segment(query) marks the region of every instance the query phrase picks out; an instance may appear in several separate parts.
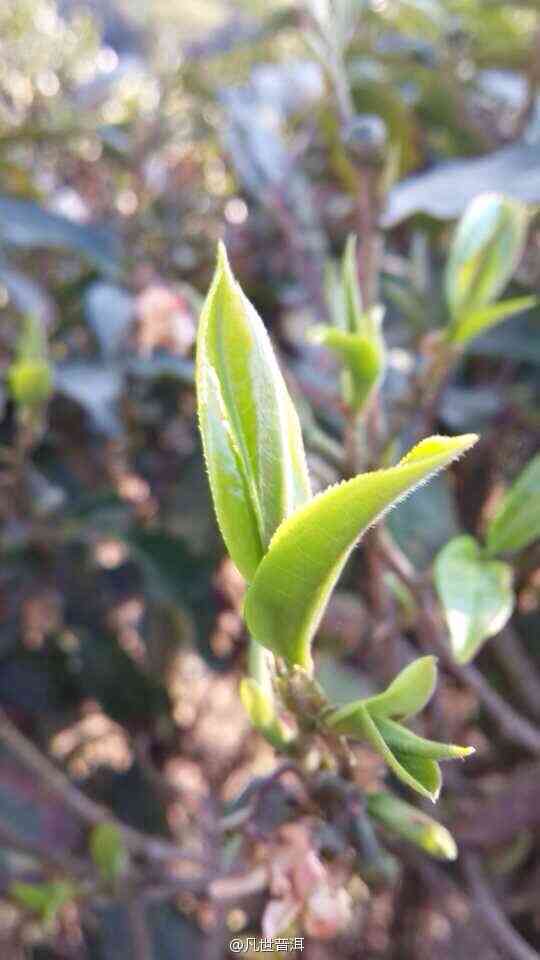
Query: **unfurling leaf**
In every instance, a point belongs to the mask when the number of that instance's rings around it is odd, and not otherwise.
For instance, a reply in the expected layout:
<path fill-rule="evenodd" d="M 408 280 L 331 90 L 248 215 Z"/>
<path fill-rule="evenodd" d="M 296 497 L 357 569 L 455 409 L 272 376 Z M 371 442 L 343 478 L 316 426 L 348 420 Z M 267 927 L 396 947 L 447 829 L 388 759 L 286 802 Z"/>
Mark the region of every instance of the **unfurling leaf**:
<path fill-rule="evenodd" d="M 456 438 L 438 437 L 427 438 L 415 447 L 394 467 L 362 475 L 327 490 L 299 509 L 278 528 L 247 592 L 244 613 L 247 624 L 254 639 L 291 663 L 311 670 L 311 642 L 331 592 L 353 547 L 361 535 L 392 506 L 421 483 L 449 464 L 476 442 L 476 434 Z"/>
<path fill-rule="evenodd" d="M 335 352 L 343 363 L 343 393 L 345 402 L 353 411 L 358 412 L 364 407 L 371 393 L 379 382 L 384 371 L 385 353 L 381 331 L 383 308 L 379 305 L 363 310 L 357 272 L 356 239 L 352 234 L 347 241 L 341 265 L 341 276 L 339 280 L 331 266 L 327 271 L 326 291 L 329 311 L 334 326 L 319 325 L 311 331 L 312 338 Z"/>
<path fill-rule="evenodd" d="M 455 841 L 450 833 L 446 828 L 429 816 L 389 793 L 374 793 L 367 796 L 367 810 L 369 815 L 402 838 L 413 843 L 437 859 L 444 860 L 455 860 L 457 856 L 457 849 Z"/>
<path fill-rule="evenodd" d="M 540 537 L 540 454 L 537 454 L 528 464 L 506 494 L 487 529 L 486 542 L 487 551 L 491 555 L 521 550 Z"/>
<path fill-rule="evenodd" d="M 410 787 L 435 802 L 440 791 L 441 779 L 438 761 L 465 757 L 474 751 L 470 748 L 430 741 L 419 736 L 390 717 L 402 718 L 416 714 L 426 705 L 434 691 L 436 683 L 436 666 L 434 657 L 423 657 L 406 667 L 382 694 L 348 704 L 326 717 L 326 723 L 336 732 L 356 739 L 367 740 L 382 757 L 396 776 Z"/>
<path fill-rule="evenodd" d="M 225 249 L 221 244 L 214 279 L 201 315 L 197 345 L 197 387 L 199 419 L 207 467 L 218 521 L 231 557 L 246 578 L 251 580 L 276 528 L 283 520 L 310 497 L 310 487 L 299 423 L 263 323 L 235 280 L 228 263 Z"/>
<path fill-rule="evenodd" d="M 445 282 L 446 299 L 450 313 L 452 327 L 458 328 L 461 318 L 492 303 L 500 294 L 512 276 L 523 250 L 527 229 L 527 210 L 522 204 L 495 193 L 485 193 L 476 197 L 469 206 L 461 219 L 455 232 L 446 269 Z"/>
<path fill-rule="evenodd" d="M 449 334 L 451 342 L 457 345 L 464 345 L 497 324 L 515 315 L 523 312 L 537 305 L 538 301 L 535 296 L 524 296 L 503 301 L 474 309 L 461 315 L 451 329 Z"/>
<path fill-rule="evenodd" d="M 514 595 L 512 585 L 512 569 L 508 564 L 484 558 L 481 548 L 473 537 L 466 535 L 452 539 L 439 553 L 434 563 L 434 576 L 436 588 L 443 607 L 449 631 L 451 647 L 454 658 L 462 664 L 471 660 L 485 641 L 499 632 L 510 618 L 514 603 Z"/>
<path fill-rule="evenodd" d="M 384 362 L 382 341 L 380 337 L 372 339 L 366 336 L 341 330 L 329 326 L 319 325 L 313 331 L 313 338 L 335 352 L 344 364 L 343 377 L 343 393 L 345 402 L 353 411 L 359 411 L 364 407 L 373 389 L 381 378 Z M 382 319 L 382 308 L 374 307 L 371 311 L 377 318 L 378 326 Z"/>
<path fill-rule="evenodd" d="M 347 239 L 341 265 L 341 277 L 345 312 L 343 328 L 352 333 L 358 333 L 369 336 L 371 331 L 369 317 L 364 313 L 361 293 L 358 280 L 358 270 L 356 246 L 356 237 L 351 234 Z"/>

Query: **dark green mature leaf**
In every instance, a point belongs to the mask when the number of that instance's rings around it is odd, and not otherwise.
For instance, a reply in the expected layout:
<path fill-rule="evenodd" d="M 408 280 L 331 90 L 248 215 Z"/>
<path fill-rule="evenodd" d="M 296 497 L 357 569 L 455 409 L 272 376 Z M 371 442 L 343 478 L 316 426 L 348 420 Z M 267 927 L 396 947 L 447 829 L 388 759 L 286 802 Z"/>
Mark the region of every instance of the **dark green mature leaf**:
<path fill-rule="evenodd" d="M 99 281 L 92 283 L 84 292 L 84 310 L 86 319 L 93 331 L 98 341 L 102 356 L 107 360 L 113 360 L 118 357 L 134 314 L 134 304 L 132 296 L 125 289 L 108 282 Z"/>
<path fill-rule="evenodd" d="M 465 663 L 471 660 L 485 641 L 499 632 L 510 618 L 514 604 L 511 567 L 507 564 L 485 558 L 479 545 L 473 537 L 466 535 L 454 539 L 443 548 L 437 556 L 434 567 L 434 576 L 436 588 L 443 607 L 450 635 L 451 650 L 457 662 Z"/>
<path fill-rule="evenodd" d="M 255 640 L 292 663 L 311 670 L 311 642 L 331 592 L 354 545 L 363 532 L 406 494 L 458 457 L 476 442 L 475 434 L 456 438 L 434 437 L 424 440 L 409 452 L 396 467 L 362 475 L 325 491 L 284 521 L 278 529 L 247 593 L 244 612 L 247 624 Z"/>
<path fill-rule="evenodd" d="M 367 810 L 370 815 L 385 827 L 404 839 L 413 843 L 435 858 L 442 860 L 455 860 L 457 856 L 457 849 L 455 841 L 449 831 L 442 825 L 421 811 L 405 802 L 392 794 L 380 792 L 367 795 Z"/>
<path fill-rule="evenodd" d="M 488 527 L 486 538 L 487 551 L 492 555 L 520 550 L 527 546 L 540 536 L 540 454 L 538 454 L 528 464 L 507 493 Z"/>
<path fill-rule="evenodd" d="M 215 276 L 201 316 L 197 348 L 197 388 L 200 425 L 207 467 L 218 520 L 231 557 L 248 580 L 252 578 L 265 550 L 280 522 L 309 498 L 310 489 L 299 423 L 263 323 L 235 280 L 227 260 L 225 249 L 221 245 Z"/>
<path fill-rule="evenodd" d="M 75 360 L 56 365 L 54 378 L 57 390 L 71 398 L 83 407 L 97 430 L 111 436 L 119 435 L 121 424 L 116 410 L 123 383 L 122 373 L 117 367 L 107 366 L 101 364 Z"/>
<path fill-rule="evenodd" d="M 56 248 L 76 251 L 107 274 L 119 271 L 120 250 L 118 240 L 111 232 L 94 226 L 78 224 L 58 214 L 49 212 L 33 202 L 14 198 L 0 197 L 0 237 L 10 244 L 31 248 Z"/>
<path fill-rule="evenodd" d="M 382 220 L 384 227 L 391 227 L 414 214 L 421 213 L 443 220 L 455 219 L 460 216 L 481 190 L 502 192 L 516 200 L 532 204 L 540 202 L 540 173 L 538 161 L 539 153 L 538 143 L 520 142 L 494 152 L 486 156 L 460 159 L 444 163 L 424 173 L 406 179 L 391 189 Z"/>
<path fill-rule="evenodd" d="M 465 317 L 493 302 L 506 286 L 514 271 L 523 249 L 526 237 L 528 217 L 526 209 L 522 204 L 495 193 L 486 193 L 478 196 L 469 206 L 459 223 L 453 238 L 445 274 L 445 293 L 452 320 L 450 337 L 458 336 L 459 328 Z M 474 331 L 474 322 L 468 326 Z M 473 333 L 464 336 L 468 340 Z"/>

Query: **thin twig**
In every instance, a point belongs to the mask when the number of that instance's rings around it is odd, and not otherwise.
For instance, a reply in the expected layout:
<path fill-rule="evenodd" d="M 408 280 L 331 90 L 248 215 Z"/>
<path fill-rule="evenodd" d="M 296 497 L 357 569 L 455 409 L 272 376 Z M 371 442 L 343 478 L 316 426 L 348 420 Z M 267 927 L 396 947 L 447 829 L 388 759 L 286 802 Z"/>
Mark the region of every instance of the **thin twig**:
<path fill-rule="evenodd" d="M 520 639 L 514 630 L 507 626 L 500 634 L 491 641 L 491 650 L 498 663 L 511 681 L 524 707 L 536 719 L 540 719 L 540 676 L 533 661 L 527 654 Z"/>
<path fill-rule="evenodd" d="M 87 824 L 94 826 L 105 821 L 113 824 L 118 830 L 125 844 L 131 851 L 151 860 L 167 861 L 183 859 L 196 863 L 194 859 L 183 851 L 172 841 L 146 835 L 124 824 L 113 816 L 109 810 L 89 798 L 70 781 L 65 774 L 54 766 L 15 726 L 10 720 L 4 710 L 0 709 L 0 741 L 26 768 L 30 770 L 63 800 L 64 804 Z"/>
<path fill-rule="evenodd" d="M 483 875 L 479 858 L 475 855 L 470 854 L 462 856 L 462 866 L 471 889 L 473 903 L 495 944 L 504 951 L 504 956 L 510 960 L 540 960 L 540 954 L 530 946 L 508 921 L 487 884 Z"/>
<path fill-rule="evenodd" d="M 52 850 L 40 840 L 22 836 L 8 824 L 3 821 L 0 824 L 0 846 L 27 854 L 56 869 L 75 876 L 88 876 L 91 871 L 90 865 L 82 860 L 76 858 L 68 853 Z"/>

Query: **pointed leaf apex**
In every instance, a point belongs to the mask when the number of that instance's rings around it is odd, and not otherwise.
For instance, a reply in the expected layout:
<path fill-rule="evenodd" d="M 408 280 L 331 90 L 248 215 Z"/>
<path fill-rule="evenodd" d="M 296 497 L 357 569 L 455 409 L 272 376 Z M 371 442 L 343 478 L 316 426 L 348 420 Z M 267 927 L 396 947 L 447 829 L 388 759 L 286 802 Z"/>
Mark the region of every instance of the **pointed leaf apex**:
<path fill-rule="evenodd" d="M 472 746 L 464 747 L 452 744 L 453 745 L 449 745 L 451 754 L 452 757 L 456 758 L 463 759 L 475 753 L 476 751 L 475 747 Z"/>
<path fill-rule="evenodd" d="M 449 437 L 441 435 L 434 435 L 421 441 L 412 448 L 399 463 L 405 464 L 431 457 L 444 457 L 448 463 L 460 456 L 476 444 L 479 438 L 478 434 L 471 433 L 453 437 Z"/>
<path fill-rule="evenodd" d="M 218 270 L 226 271 L 230 271 L 230 266 L 229 262 L 226 248 L 225 243 L 221 240 L 219 240 L 217 246 L 217 266 Z"/>

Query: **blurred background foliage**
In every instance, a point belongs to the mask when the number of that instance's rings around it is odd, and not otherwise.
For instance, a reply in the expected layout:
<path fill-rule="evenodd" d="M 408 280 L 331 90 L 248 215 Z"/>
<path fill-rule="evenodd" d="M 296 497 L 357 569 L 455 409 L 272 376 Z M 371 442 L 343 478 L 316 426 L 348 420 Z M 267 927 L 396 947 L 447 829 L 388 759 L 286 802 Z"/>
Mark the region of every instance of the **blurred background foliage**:
<path fill-rule="evenodd" d="M 236 694 L 245 641 L 239 610 L 242 587 L 215 529 L 194 418 L 193 349 L 198 310 L 213 268 L 216 240 L 224 235 L 235 270 L 279 343 L 302 418 L 313 473 L 321 487 L 338 478 L 342 421 L 335 366 L 327 352 L 305 340 L 310 325 L 325 319 L 324 275 L 327 258 L 338 255 L 358 216 L 358 172 L 343 134 L 334 85 L 344 70 L 355 111 L 364 117 L 363 137 L 378 150 L 378 205 L 385 241 L 379 269 L 390 361 L 382 395 L 397 410 L 419 361 L 418 347 L 445 319 L 440 280 L 452 225 L 478 191 L 500 190 L 535 207 L 540 201 L 540 5 L 534 1 L 505 3 L 482 0 L 340 0 L 334 12 L 346 33 L 340 50 L 335 19 L 325 29 L 326 3 L 236 2 L 175 3 L 170 0 L 2 0 L 0 21 L 0 700 L 25 731 L 118 816 L 141 829 L 198 837 L 200 818 L 216 798 L 227 802 L 268 760 L 267 748 L 250 733 Z M 538 446 L 539 311 L 535 309 L 478 339 L 462 357 L 442 399 L 437 422 L 442 432 L 482 430 L 483 441 L 452 480 L 441 478 L 415 495 L 389 522 L 397 542 L 423 567 L 458 529 L 481 529 L 488 499 L 516 475 Z M 366 957 L 497 957 L 472 920 L 448 919 L 439 899 L 384 889 L 362 922 Z M 336 595 L 322 628 L 326 672 L 337 701 L 353 680 L 371 689 L 385 674 L 384 656 L 369 639 L 370 623 L 358 570 L 352 570 Z M 77 828 L 1 754 L 0 815 L 52 848 L 69 848 Z M 179 910 L 154 906 L 151 925 L 162 957 L 199 956 L 205 933 L 220 957 L 228 930 L 207 904 L 186 897 Z M 37 945 L 31 956 L 128 957 L 121 907 L 102 907 L 82 946 L 66 919 L 58 942 Z M 35 324 L 52 383 L 29 417 L 9 388 L 9 372 L 27 318 Z M 538 550 L 518 570 L 517 628 L 532 657 L 539 659 Z M 447 735 L 457 742 L 483 741 L 474 700 L 450 686 L 446 689 Z M 495 758 L 486 747 L 472 793 L 512 787 L 513 753 Z M 539 231 L 533 216 L 527 249 L 513 282 L 514 294 L 540 287 Z M 538 903 L 517 916 L 529 938 L 538 936 Z M 518 882 L 534 842 L 526 829 L 529 846 L 517 850 L 517 897 L 532 894 Z M 424 908 L 441 922 L 423 923 L 421 943 L 411 928 Z M 488 651 L 481 660 L 495 685 L 504 684 Z M 354 941 L 343 943 L 343 956 L 359 956 Z M 0 935 L 11 936 L 8 915 Z"/>

